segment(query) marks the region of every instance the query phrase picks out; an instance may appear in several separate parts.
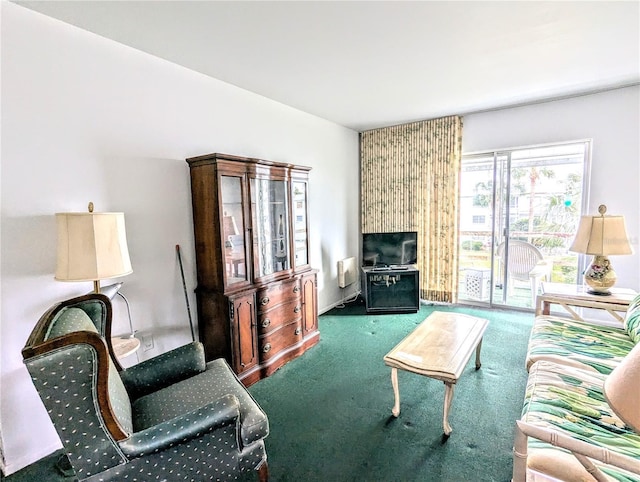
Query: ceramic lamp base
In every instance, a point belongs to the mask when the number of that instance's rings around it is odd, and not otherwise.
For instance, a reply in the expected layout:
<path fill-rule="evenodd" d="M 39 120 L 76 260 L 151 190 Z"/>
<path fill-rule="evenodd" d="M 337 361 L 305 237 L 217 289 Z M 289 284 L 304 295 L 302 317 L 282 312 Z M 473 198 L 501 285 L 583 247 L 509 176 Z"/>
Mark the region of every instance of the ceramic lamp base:
<path fill-rule="evenodd" d="M 610 288 L 613 287 L 617 279 L 617 276 L 607 256 L 597 255 L 593 259 L 590 265 L 584 273 L 584 282 L 589 288 L 588 292 L 592 294 L 601 295 L 611 295 Z"/>

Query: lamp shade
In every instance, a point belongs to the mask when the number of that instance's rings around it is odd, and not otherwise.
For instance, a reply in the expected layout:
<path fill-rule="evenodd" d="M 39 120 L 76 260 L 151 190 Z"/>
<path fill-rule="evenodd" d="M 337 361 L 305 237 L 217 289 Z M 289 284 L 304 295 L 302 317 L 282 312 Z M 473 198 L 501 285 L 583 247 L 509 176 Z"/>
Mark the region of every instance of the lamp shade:
<path fill-rule="evenodd" d="M 580 222 L 577 234 L 569 250 L 575 252 L 593 255 L 623 255 L 632 254 L 632 250 L 628 238 L 626 230 L 625 221 L 623 216 L 602 216 L 582 216 Z"/>
<path fill-rule="evenodd" d="M 56 219 L 58 236 L 57 261 L 55 279 L 62 281 L 95 281 L 108 278 L 113 278 L 130 274 L 132 270 L 126 239 L 124 213 L 89 213 L 56 213 Z"/>
<path fill-rule="evenodd" d="M 606 379 L 604 385 L 604 390 L 607 401 L 612 409 L 620 419 L 637 432 L 640 433 L 640 344 L 636 344 L 634 348 L 628 354 Z"/>

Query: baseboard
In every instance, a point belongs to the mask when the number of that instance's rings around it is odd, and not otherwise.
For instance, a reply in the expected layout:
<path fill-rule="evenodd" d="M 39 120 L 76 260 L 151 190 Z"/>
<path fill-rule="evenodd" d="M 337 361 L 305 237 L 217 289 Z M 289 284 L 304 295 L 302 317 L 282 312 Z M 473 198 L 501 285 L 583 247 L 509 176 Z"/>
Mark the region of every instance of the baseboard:
<path fill-rule="evenodd" d="M 320 309 L 319 310 L 319 315 L 321 315 L 329 311 L 338 306 L 343 304 L 348 301 L 353 299 L 355 297 L 359 296 L 361 292 L 360 290 L 356 290 L 349 295 L 348 296 L 344 296 L 341 300 L 335 302 L 327 307 Z"/>
<path fill-rule="evenodd" d="M 452 306 L 452 303 L 446 302 L 435 301 L 427 300 L 421 298 L 420 300 L 420 304 L 422 305 L 429 306 Z"/>
<path fill-rule="evenodd" d="M 47 447 L 41 449 L 26 456 L 22 456 L 10 462 L 5 461 L 4 471 L 4 475 L 8 476 L 14 473 L 59 450 L 63 448 L 59 442 L 58 444 L 52 444 Z"/>

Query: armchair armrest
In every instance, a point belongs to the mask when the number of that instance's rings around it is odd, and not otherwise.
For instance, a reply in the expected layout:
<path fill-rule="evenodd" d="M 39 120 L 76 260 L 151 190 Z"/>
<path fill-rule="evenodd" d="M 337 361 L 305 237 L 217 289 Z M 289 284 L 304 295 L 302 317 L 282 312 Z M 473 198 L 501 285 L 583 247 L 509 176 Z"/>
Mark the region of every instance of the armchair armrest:
<path fill-rule="evenodd" d="M 531 437 L 568 450 L 597 481 L 609 481 L 602 473 L 590 460 L 590 458 L 622 469 L 640 475 L 640 460 L 621 454 L 613 452 L 605 448 L 596 446 L 584 441 L 573 438 L 556 430 L 537 426 L 518 420 L 514 450 L 514 481 L 524 481 L 526 477 L 527 437 Z"/>
<path fill-rule="evenodd" d="M 120 376 L 129 395 L 133 400 L 205 371 L 206 365 L 203 345 L 199 342 L 192 342 L 121 371 Z"/>
<path fill-rule="evenodd" d="M 237 425 L 239 417 L 239 402 L 236 396 L 228 394 L 200 408 L 135 433 L 128 438 L 118 443 L 122 451 L 128 458 L 135 458 L 168 448 L 173 445 L 186 442 L 191 439 L 199 437 L 212 430 L 229 425 Z"/>
<path fill-rule="evenodd" d="M 553 269 L 553 267 L 554 263 L 552 259 L 542 259 L 538 264 L 538 266 L 542 267 L 546 272 L 549 276 L 548 281 L 550 281 L 550 276 Z"/>

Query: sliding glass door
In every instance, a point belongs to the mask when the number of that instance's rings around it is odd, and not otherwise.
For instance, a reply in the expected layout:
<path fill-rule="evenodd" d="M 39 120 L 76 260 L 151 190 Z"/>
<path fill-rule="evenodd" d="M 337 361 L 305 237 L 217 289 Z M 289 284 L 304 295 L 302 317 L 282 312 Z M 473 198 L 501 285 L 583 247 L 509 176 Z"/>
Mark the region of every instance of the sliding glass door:
<path fill-rule="evenodd" d="M 587 199 L 586 192 L 590 146 L 588 140 L 566 144 L 534 147 L 465 155 L 462 160 L 460 212 L 460 270 L 459 300 L 532 309 L 542 281 L 576 284 L 579 274 L 577 254 L 568 251 L 579 220 L 582 205 Z"/>

